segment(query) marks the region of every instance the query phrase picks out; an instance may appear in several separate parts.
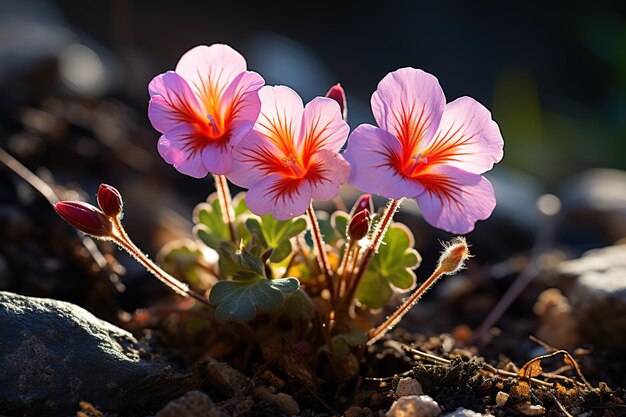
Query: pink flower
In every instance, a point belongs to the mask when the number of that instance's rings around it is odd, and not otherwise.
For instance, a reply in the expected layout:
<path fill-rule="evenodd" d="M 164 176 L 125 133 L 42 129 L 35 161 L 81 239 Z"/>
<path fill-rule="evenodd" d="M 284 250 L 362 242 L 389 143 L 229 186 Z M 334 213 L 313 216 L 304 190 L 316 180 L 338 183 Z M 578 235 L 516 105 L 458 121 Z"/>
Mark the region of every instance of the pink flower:
<path fill-rule="evenodd" d="M 496 203 L 491 183 L 480 174 L 491 169 L 503 156 L 503 140 L 498 127 L 488 110 L 472 98 L 462 97 L 446 105 L 445 96 L 436 78 L 426 72 L 411 68 L 402 68 L 383 77 L 371 99 L 372 110 L 379 127 L 365 124 L 358 126 L 351 135 L 344 155 L 351 165 L 350 182 L 361 190 L 391 198 L 411 197 L 417 199 L 424 217 L 431 225 L 453 233 L 463 234 L 473 230 L 475 222 L 490 217 Z"/>
<path fill-rule="evenodd" d="M 266 86 L 259 91 L 261 111 L 252 131 L 233 150 L 233 168 L 227 177 L 235 184 L 249 189 L 246 196 L 246 202 L 250 210 L 257 215 L 273 214 L 278 220 L 285 220 L 300 215 L 306 211 L 312 200 L 328 200 L 337 195 L 341 186 L 349 177 L 350 165 L 338 153 L 347 139 L 349 127 L 343 120 L 339 105 L 332 99 L 319 97 L 314 99 L 305 106 L 296 92 L 285 86 L 270 87 Z"/>
<path fill-rule="evenodd" d="M 158 142 L 158 151 L 166 162 L 173 165 L 179 172 L 198 178 L 205 177 L 207 173 L 226 174 L 232 167 L 232 143 L 239 140 L 250 131 L 259 113 L 260 107 L 257 91 L 265 83 L 260 75 L 246 70 L 246 60 L 237 52 L 227 45 L 215 44 L 210 46 L 198 46 L 185 53 L 178 62 L 175 71 L 169 71 L 155 77 L 149 84 L 150 100 L 148 114 L 153 127 L 163 134 Z"/>

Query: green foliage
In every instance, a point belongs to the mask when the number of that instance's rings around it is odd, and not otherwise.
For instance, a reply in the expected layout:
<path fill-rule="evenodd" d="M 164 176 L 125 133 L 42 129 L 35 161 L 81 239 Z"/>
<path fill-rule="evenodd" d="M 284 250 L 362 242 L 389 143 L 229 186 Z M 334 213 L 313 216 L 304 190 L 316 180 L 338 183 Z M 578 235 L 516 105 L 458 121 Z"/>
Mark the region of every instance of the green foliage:
<path fill-rule="evenodd" d="M 205 244 L 213 249 L 218 250 L 222 242 L 230 240 L 230 234 L 228 226 L 223 220 L 221 208 L 217 194 L 213 193 L 207 198 L 207 202 L 201 203 L 194 208 L 194 221 L 196 224 L 194 228 L 194 232 L 199 239 Z M 250 234 L 242 220 L 250 213 L 245 203 L 244 193 L 240 193 L 233 199 L 233 203 L 235 218 L 235 226 L 239 239 L 249 240 Z"/>
<path fill-rule="evenodd" d="M 331 341 L 332 349 L 329 349 L 328 345 L 325 345 L 322 349 L 331 353 L 339 360 L 345 359 L 349 354 L 352 347 L 360 346 L 367 342 L 368 338 L 368 334 L 364 331 L 356 328 L 345 333 L 341 333 L 332 337 Z"/>
<path fill-rule="evenodd" d="M 302 217 L 300 217 L 285 221 L 276 220 L 272 215 L 268 215 L 260 217 L 254 216 L 247 219 L 245 223 L 250 233 L 255 234 L 260 238 L 262 244 L 267 248 L 272 249 L 272 253 L 269 259 L 272 262 L 279 262 L 285 259 L 292 251 L 291 238 L 296 236 L 304 231 L 307 226 L 306 220 Z"/>
<path fill-rule="evenodd" d="M 212 287 L 209 298 L 209 302 L 216 305 L 215 315 L 218 321 L 223 322 L 229 321 L 246 322 L 254 318 L 257 309 L 268 313 L 278 310 L 284 304 L 284 295 L 296 291 L 299 287 L 299 281 L 294 278 L 277 279 L 271 280 L 264 278 L 258 279 L 247 279 L 228 281 L 220 281 Z"/>
<path fill-rule="evenodd" d="M 389 300 L 393 293 L 391 286 L 405 290 L 411 288 L 415 282 L 415 275 L 412 270 L 419 266 L 421 258 L 417 251 L 413 249 L 414 241 L 412 234 L 406 226 L 395 222 L 387 231 L 378 252 L 373 259 L 363 277 L 356 292 L 356 299 L 367 308 L 380 308 Z"/>
<path fill-rule="evenodd" d="M 207 281 L 211 281 L 211 277 L 207 270 L 211 267 L 205 258 L 205 255 L 196 242 L 185 239 L 183 240 L 177 240 L 169 243 L 163 247 L 157 257 L 159 264 L 169 273 L 177 277 L 183 278 L 190 285 L 195 288 L 201 288 L 205 285 Z"/>

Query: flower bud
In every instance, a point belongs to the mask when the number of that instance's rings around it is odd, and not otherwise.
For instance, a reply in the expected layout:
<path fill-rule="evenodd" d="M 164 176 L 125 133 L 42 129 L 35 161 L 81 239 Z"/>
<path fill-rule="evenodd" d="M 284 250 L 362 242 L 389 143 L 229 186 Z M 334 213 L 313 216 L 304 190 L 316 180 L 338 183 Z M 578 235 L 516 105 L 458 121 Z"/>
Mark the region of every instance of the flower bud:
<path fill-rule="evenodd" d="M 106 215 L 111 217 L 115 217 L 119 216 L 122 212 L 123 207 L 123 203 L 121 195 L 117 189 L 109 185 L 105 184 L 101 184 L 98 190 L 97 196 L 97 200 L 99 205 L 102 210 Z"/>
<path fill-rule="evenodd" d="M 55 210 L 66 222 L 83 232 L 96 237 L 107 237 L 111 236 L 113 227 L 111 219 L 95 207 L 87 203 L 75 201 L 64 201 L 54 204 Z"/>
<path fill-rule="evenodd" d="M 351 217 L 353 217 L 359 212 L 365 209 L 369 210 L 370 214 L 374 212 L 374 208 L 371 194 L 363 194 L 357 201 L 353 207 L 351 213 Z"/>
<path fill-rule="evenodd" d="M 348 228 L 348 235 L 350 239 L 356 241 L 360 240 L 366 236 L 369 230 L 370 224 L 370 213 L 368 209 L 363 209 L 355 214 L 350 221 Z"/>
<path fill-rule="evenodd" d="M 464 261 L 471 256 L 469 250 L 466 240 L 462 237 L 458 236 L 446 244 L 444 250 L 441 255 L 439 260 L 438 271 L 443 274 L 453 275 L 454 274 L 465 267 Z"/>
<path fill-rule="evenodd" d="M 347 119 L 347 100 L 345 92 L 343 88 L 339 82 L 337 84 L 330 88 L 328 92 L 326 93 L 326 97 L 335 100 L 339 104 L 342 116 L 345 122 Z"/>

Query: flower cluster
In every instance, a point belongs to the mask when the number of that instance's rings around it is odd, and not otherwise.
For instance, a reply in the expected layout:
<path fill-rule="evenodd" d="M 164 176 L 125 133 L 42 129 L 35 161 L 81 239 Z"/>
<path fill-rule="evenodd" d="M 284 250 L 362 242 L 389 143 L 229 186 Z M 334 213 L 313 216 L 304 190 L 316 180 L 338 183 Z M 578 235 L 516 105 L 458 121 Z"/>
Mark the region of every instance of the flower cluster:
<path fill-rule="evenodd" d="M 345 95 L 340 85 L 334 86 L 325 97 L 317 97 L 305 105 L 296 92 L 285 86 L 263 86 L 264 81 L 258 74 L 246 70 L 246 62 L 241 55 L 225 44 L 195 47 L 181 58 L 174 71 L 169 71 L 154 78 L 150 84 L 149 117 L 154 127 L 163 134 L 158 143 L 159 154 L 180 172 L 198 178 L 209 174 L 224 175 L 234 184 L 249 189 L 245 199 L 251 211 L 258 215 L 271 214 L 281 221 L 304 214 L 313 200 L 329 200 L 337 195 L 342 184 L 348 182 L 365 192 L 378 194 L 391 199 L 416 198 L 427 223 L 447 231 L 462 234 L 472 231 L 477 221 L 487 219 L 495 207 L 494 191 L 489 181 L 481 175 L 502 158 L 503 141 L 498 127 L 485 107 L 470 97 L 463 97 L 448 103 L 436 78 L 424 71 L 412 68 L 402 68 L 385 76 L 372 96 L 371 108 L 378 127 L 367 124 L 359 125 L 349 136 L 349 128 L 344 119 L 347 111 Z M 347 141 L 347 149 L 340 153 Z"/>

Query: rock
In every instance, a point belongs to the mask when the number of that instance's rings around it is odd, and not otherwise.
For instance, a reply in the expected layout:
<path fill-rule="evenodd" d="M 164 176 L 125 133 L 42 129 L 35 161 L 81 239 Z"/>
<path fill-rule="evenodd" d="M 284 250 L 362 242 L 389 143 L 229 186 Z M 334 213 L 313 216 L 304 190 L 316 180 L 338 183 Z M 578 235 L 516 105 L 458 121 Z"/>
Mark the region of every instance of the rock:
<path fill-rule="evenodd" d="M 508 400 L 510 395 L 508 393 L 501 391 L 499 391 L 496 396 L 496 405 L 499 407 L 503 407 L 506 403 Z"/>
<path fill-rule="evenodd" d="M 168 403 L 164 408 L 155 415 L 155 417 L 228 417 L 228 415 L 219 409 L 212 401 L 208 395 L 200 391 L 190 391 L 181 397 Z"/>
<path fill-rule="evenodd" d="M 444 415 L 441 417 L 495 417 L 491 414 L 484 414 L 480 413 L 460 407 L 459 408 L 452 412 Z"/>
<path fill-rule="evenodd" d="M 208 357 L 205 357 L 206 363 L 202 365 L 205 368 L 202 370 L 205 375 L 206 379 L 210 380 L 212 385 L 223 395 L 229 397 L 240 394 L 250 385 L 250 380 L 244 375 L 227 364 Z"/>
<path fill-rule="evenodd" d="M 577 322 L 573 315 L 573 311 L 568 299 L 556 288 L 549 288 L 540 294 L 533 308 L 534 313 L 538 316 L 540 324 L 537 330 L 537 337 L 550 345 L 558 348 L 567 349 L 574 347 L 579 343 L 578 329 Z"/>
<path fill-rule="evenodd" d="M 299 405 L 294 398 L 287 394 L 283 393 L 274 394 L 269 391 L 266 387 L 262 386 L 254 387 L 254 392 L 261 400 L 275 405 L 285 412 L 290 415 L 295 415 L 299 414 L 301 410 Z"/>
<path fill-rule="evenodd" d="M 518 411 L 522 414 L 528 416 L 540 416 L 545 414 L 545 409 L 543 406 L 539 405 L 532 405 L 529 403 L 524 403 L 519 406 L 518 405 L 517 411 Z"/>
<path fill-rule="evenodd" d="M 97 318 L 85 310 L 72 304 L 55 300 L 26 297 L 7 292 L 0 292 L 0 394 L 0 409 L 4 414 L 30 416 L 62 416 L 73 415 L 79 408 L 79 401 L 85 401 L 106 412 L 122 412 L 126 415 L 145 415 L 151 411 L 156 411 L 168 401 L 181 395 L 193 386 L 194 381 L 172 371 L 166 364 L 148 354 L 131 334 Z"/>
<path fill-rule="evenodd" d="M 424 394 L 421 384 L 416 380 L 412 378 L 402 378 L 398 383 L 397 387 L 395 391 L 396 395 L 398 398 L 411 395 L 415 396 L 419 396 Z"/>
<path fill-rule="evenodd" d="M 584 341 L 592 342 L 596 345 L 601 345 L 621 348 L 626 347 L 626 278 L 626 244 L 617 244 L 613 246 L 588 251 L 581 258 L 561 263 L 558 269 L 561 275 L 574 280 L 573 285 L 568 295 L 578 326 L 579 332 Z"/>
<path fill-rule="evenodd" d="M 425 395 L 419 396 L 407 396 L 399 398 L 398 400 L 394 402 L 389 410 L 386 414 L 386 417 L 437 417 L 441 415 L 441 410 L 438 404 L 429 396 Z"/>
<path fill-rule="evenodd" d="M 373 417 L 374 415 L 371 409 L 364 407 L 352 406 L 350 407 L 344 411 L 344 417 Z"/>
<path fill-rule="evenodd" d="M 564 229 L 573 228 L 593 233 L 599 238 L 613 241 L 626 236 L 626 171 L 614 169 L 593 169 L 582 173 L 574 177 L 565 183 L 559 192 L 565 213 Z"/>

